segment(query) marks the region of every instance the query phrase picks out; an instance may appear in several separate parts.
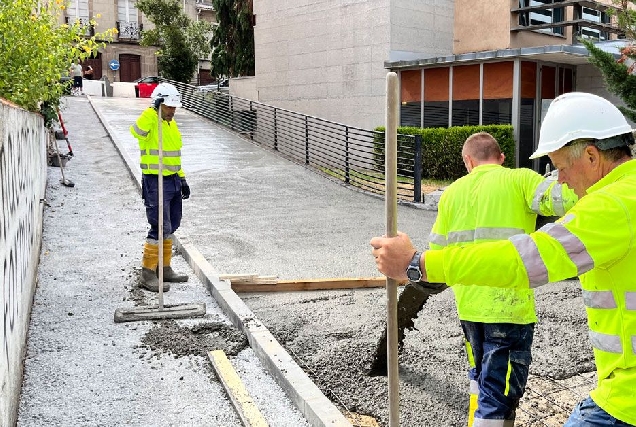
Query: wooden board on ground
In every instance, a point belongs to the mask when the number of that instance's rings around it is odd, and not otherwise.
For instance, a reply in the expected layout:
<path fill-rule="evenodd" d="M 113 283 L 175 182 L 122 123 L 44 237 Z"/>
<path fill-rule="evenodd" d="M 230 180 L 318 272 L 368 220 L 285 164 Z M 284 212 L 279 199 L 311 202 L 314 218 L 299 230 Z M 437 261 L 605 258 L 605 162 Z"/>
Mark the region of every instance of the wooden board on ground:
<path fill-rule="evenodd" d="M 221 349 L 207 352 L 209 357 L 219 378 L 225 389 L 242 422 L 245 427 L 268 427 L 268 423 L 260 412 L 225 354 Z"/>
<path fill-rule="evenodd" d="M 384 287 L 386 283 L 386 277 L 356 278 L 337 278 L 315 279 L 283 280 L 277 280 L 272 283 L 267 283 L 259 281 L 257 276 L 254 281 L 244 280 L 230 280 L 232 288 L 236 293 L 255 292 L 297 291 L 318 290 L 330 290 L 360 288 L 369 288 Z M 264 276 L 270 279 L 271 276 Z"/>
<path fill-rule="evenodd" d="M 379 423 L 374 418 L 370 416 L 353 413 L 349 413 L 345 416 L 351 423 L 353 427 L 380 427 Z"/>

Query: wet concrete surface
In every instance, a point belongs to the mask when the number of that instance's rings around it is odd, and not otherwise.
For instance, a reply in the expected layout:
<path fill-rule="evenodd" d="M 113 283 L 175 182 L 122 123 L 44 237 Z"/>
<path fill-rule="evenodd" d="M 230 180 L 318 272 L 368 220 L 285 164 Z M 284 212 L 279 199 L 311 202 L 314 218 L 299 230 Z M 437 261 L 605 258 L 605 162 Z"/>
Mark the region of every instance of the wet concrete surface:
<path fill-rule="evenodd" d="M 191 199 L 186 203 L 182 231 L 220 274 L 275 275 L 282 279 L 378 276 L 368 245 L 370 238 L 384 233 L 384 200 L 337 184 L 302 166 L 290 162 L 184 110 L 178 110 L 176 117 L 184 138 L 183 160 L 192 193 Z M 388 422 L 388 402 L 386 377 L 368 376 L 376 346 L 386 324 L 386 297 L 384 289 L 355 290 L 242 294 L 244 301 L 328 397 L 344 411 L 352 411 L 375 416 L 383 426 Z M 406 333 L 400 364 L 400 420 L 404 426 L 462 426 L 466 424 L 468 393 L 467 365 L 462 334 L 451 290 L 447 290 L 429 299 L 414 323 L 415 329 Z M 556 425 L 539 413 L 553 413 L 562 418 L 572 409 L 580 395 L 588 392 L 593 364 L 578 281 L 568 281 L 543 287 L 536 291 L 539 322 L 536 329 L 531 370 L 533 389 L 528 391 L 518 414 L 519 425 Z M 141 100 L 95 99 L 94 105 L 119 133 L 130 157 L 137 156 L 135 141 L 128 135 L 128 126 L 142 106 Z M 436 213 L 399 205 L 398 228 L 410 235 L 418 248 L 424 248 Z M 552 392 L 559 379 L 579 379 L 586 380 L 559 408 L 550 403 L 536 407 L 531 403 Z"/>

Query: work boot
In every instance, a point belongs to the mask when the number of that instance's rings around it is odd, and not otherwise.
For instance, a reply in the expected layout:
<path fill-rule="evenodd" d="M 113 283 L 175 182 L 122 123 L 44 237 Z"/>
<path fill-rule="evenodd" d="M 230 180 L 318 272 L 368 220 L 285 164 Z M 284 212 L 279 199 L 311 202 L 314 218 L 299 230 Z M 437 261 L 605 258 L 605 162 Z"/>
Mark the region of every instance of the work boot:
<path fill-rule="evenodd" d="M 147 242 L 145 242 L 142 263 L 141 287 L 152 292 L 159 292 L 159 284 L 156 272 L 158 261 L 158 253 L 159 251 L 158 244 L 154 244 Z M 170 284 L 163 282 L 163 291 L 166 292 L 170 290 Z"/>
<path fill-rule="evenodd" d="M 174 271 L 170 265 L 172 256 L 172 239 L 164 239 L 163 242 L 163 280 L 166 282 L 185 282 L 188 280 L 188 276 L 184 274 L 179 274 Z"/>
<path fill-rule="evenodd" d="M 159 283 L 158 278 L 155 271 L 149 269 L 144 267 L 142 268 L 141 281 L 141 287 L 149 291 L 159 293 Z M 166 292 L 170 290 L 170 284 L 164 281 L 163 286 L 163 292 Z"/>

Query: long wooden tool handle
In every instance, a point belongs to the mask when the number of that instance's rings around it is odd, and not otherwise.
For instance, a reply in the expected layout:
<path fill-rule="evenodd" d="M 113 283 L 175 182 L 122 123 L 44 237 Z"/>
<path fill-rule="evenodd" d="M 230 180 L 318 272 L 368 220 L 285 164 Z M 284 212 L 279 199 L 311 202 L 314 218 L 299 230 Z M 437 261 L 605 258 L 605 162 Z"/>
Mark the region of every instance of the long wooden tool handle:
<path fill-rule="evenodd" d="M 387 237 L 397 236 L 397 134 L 399 99 L 397 73 L 389 72 L 386 78 L 386 103 L 385 154 L 385 197 L 386 233 Z M 386 281 L 387 303 L 387 358 L 389 394 L 389 427 L 399 427 L 399 381 L 398 358 L 397 292 L 398 282 L 387 277 Z"/>
<path fill-rule="evenodd" d="M 163 123 L 161 103 L 159 105 L 157 110 L 158 118 L 158 184 L 158 267 L 158 290 L 159 310 L 162 310 L 164 305 L 163 296 L 163 255 L 164 251 L 163 247 L 164 231 L 163 233 L 164 211 L 163 174 L 163 158 L 162 135 L 162 121 Z"/>

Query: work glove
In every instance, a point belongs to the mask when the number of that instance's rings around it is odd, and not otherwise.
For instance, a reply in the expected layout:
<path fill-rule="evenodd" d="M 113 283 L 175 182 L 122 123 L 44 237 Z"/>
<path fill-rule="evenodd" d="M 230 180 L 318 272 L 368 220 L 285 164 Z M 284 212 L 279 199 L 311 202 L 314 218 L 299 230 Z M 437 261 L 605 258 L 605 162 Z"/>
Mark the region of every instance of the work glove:
<path fill-rule="evenodd" d="M 190 196 L 190 189 L 188 184 L 187 183 L 185 178 L 181 178 L 181 196 L 183 200 L 188 199 Z"/>

